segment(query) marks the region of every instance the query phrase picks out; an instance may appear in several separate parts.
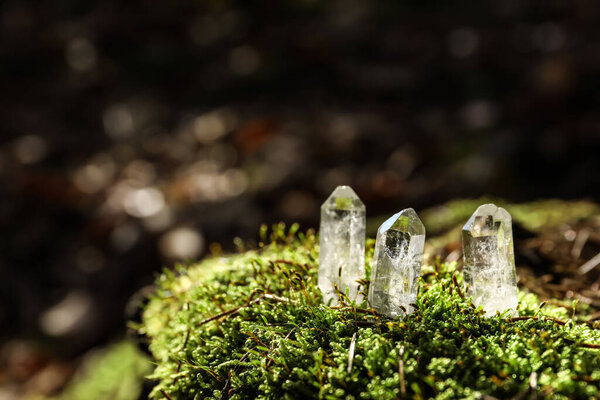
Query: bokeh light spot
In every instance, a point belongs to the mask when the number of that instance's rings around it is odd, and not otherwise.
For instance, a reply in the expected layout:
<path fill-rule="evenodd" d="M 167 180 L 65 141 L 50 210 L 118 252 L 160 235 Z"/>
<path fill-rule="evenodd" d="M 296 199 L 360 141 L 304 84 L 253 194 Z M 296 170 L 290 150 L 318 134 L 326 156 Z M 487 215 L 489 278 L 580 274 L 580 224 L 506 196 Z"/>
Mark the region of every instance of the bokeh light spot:
<path fill-rule="evenodd" d="M 49 308 L 41 315 L 40 322 L 40 326 L 45 333 L 52 336 L 62 336 L 73 332 L 79 326 L 91 307 L 91 299 L 88 293 L 78 290 L 71 292 L 58 303 Z"/>
<path fill-rule="evenodd" d="M 261 63 L 261 58 L 259 52 L 253 47 L 248 45 L 244 45 L 234 48 L 231 52 L 229 58 L 229 67 L 232 72 L 237 75 L 250 75 L 257 71 Z"/>
<path fill-rule="evenodd" d="M 125 197 L 124 206 L 125 211 L 132 216 L 139 218 L 143 218 L 152 216 L 158 213 L 165 205 L 165 200 L 161 191 L 156 188 L 150 187 L 133 190 Z"/>
<path fill-rule="evenodd" d="M 67 44 L 65 57 L 69 66 L 75 71 L 82 72 L 90 70 L 95 67 L 97 60 L 97 54 L 95 46 L 86 38 L 79 37 L 73 39 Z"/>
<path fill-rule="evenodd" d="M 13 149 L 14 154 L 18 161 L 19 161 L 23 164 L 33 164 L 42 160 L 46 157 L 48 149 L 45 139 L 37 135 L 26 135 L 20 137 L 15 141 Z"/>
<path fill-rule="evenodd" d="M 159 246 L 161 253 L 166 257 L 174 259 L 190 259 L 199 256 L 203 249 L 204 245 L 204 238 L 197 230 L 187 227 L 179 227 L 165 233 L 160 239 Z"/>

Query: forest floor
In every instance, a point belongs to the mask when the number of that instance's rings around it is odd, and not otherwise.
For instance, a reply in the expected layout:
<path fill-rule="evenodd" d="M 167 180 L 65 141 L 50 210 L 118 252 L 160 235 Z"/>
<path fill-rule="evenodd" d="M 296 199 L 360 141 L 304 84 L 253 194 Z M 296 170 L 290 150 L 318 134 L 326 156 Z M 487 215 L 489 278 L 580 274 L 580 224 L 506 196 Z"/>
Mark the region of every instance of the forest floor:
<path fill-rule="evenodd" d="M 269 234 L 263 229 L 259 244 L 238 243 L 240 253 L 229 256 L 216 254 L 197 264 L 177 267 L 175 272 L 166 271 L 156 281 L 156 290 L 145 309 L 143 320 L 133 324 L 144 336 L 111 345 L 86 361 L 59 398 L 91 399 L 108 394 L 122 400 L 148 396 L 150 390 L 155 398 L 187 398 L 191 397 L 240 398 L 266 397 L 293 398 L 298 396 L 364 398 L 431 397 L 471 397 L 483 394 L 500 398 L 535 395 L 561 398 L 598 396 L 600 385 L 600 329 L 600 217 L 598 205 L 587 202 L 542 201 L 524 204 L 503 204 L 513 216 L 514 243 L 520 292 L 519 319 L 505 315 L 484 319 L 462 292 L 460 228 L 476 207 L 489 199 L 455 201 L 420 213 L 428 231 L 421 289 L 415 313 L 403 320 L 390 321 L 351 303 L 335 310 L 321 305 L 315 283 L 318 254 L 314 233 L 298 233 L 298 227 L 275 226 Z M 148 356 L 136 349 L 134 342 L 150 352 L 155 363 L 153 372 Z M 381 221 L 380 217 L 368 221 L 368 231 L 373 232 Z M 368 240 L 367 265 L 369 270 L 374 240 Z"/>

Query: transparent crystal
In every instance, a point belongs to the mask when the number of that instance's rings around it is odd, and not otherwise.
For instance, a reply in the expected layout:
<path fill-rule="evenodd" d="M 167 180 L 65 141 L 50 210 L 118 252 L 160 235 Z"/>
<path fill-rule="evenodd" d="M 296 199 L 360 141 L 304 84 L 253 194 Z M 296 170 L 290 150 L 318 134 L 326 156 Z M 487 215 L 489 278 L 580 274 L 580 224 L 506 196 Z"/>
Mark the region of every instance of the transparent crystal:
<path fill-rule="evenodd" d="M 469 287 L 469 293 L 472 297 L 475 305 L 482 306 L 487 316 L 495 315 L 497 311 L 513 310 L 512 315 L 517 315 L 517 307 L 518 303 L 515 266 L 513 248 L 513 242 L 511 216 L 505 209 L 492 204 L 486 204 L 479 207 L 464 226 L 462 231 L 464 262 L 464 272 L 465 282 Z"/>
<path fill-rule="evenodd" d="M 338 305 L 338 290 L 345 294 L 347 289 L 350 301 L 361 302 L 363 297 L 360 293 L 362 289 L 357 281 L 365 278 L 364 260 L 365 246 L 366 211 L 363 203 L 352 189 L 347 186 L 338 186 L 324 203 L 321 208 L 320 237 L 320 259 L 318 275 L 318 285 L 323 294 L 324 304 Z"/>
<path fill-rule="evenodd" d="M 373 261 L 368 299 L 370 305 L 380 313 L 391 317 L 402 316 L 413 311 L 411 304 L 415 303 L 418 290 L 417 282 L 420 275 L 425 239 L 425 228 L 417 214 L 411 207 L 394 215 L 382 224 L 378 230 Z"/>

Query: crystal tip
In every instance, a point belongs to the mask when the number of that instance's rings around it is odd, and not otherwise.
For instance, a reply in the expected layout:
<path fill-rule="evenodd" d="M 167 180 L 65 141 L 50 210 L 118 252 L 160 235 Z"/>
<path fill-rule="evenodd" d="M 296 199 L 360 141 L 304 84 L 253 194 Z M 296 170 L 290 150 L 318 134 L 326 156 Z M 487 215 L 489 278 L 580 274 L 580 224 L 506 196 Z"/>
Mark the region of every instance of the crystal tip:
<path fill-rule="evenodd" d="M 495 220 L 500 219 L 506 219 L 506 218 L 510 219 L 511 217 L 509 213 L 503 208 L 496 205 L 492 203 L 487 203 L 489 204 L 484 204 L 478 207 L 474 214 L 474 215 L 479 216 L 489 216 L 487 215 L 493 216 Z"/>
<path fill-rule="evenodd" d="M 337 187 L 323 204 L 323 207 L 338 209 L 364 209 L 365 207 L 363 203 L 358 196 L 350 186 L 345 185 L 337 186 Z"/>
<path fill-rule="evenodd" d="M 381 233 L 391 229 L 403 231 L 410 233 L 412 235 L 425 235 L 425 229 L 424 225 L 413 208 L 407 208 L 395 214 L 382 224 L 379 229 Z"/>
<path fill-rule="evenodd" d="M 491 203 L 487 203 L 489 204 L 484 204 L 478 207 L 467 222 L 463 227 L 463 231 L 468 231 L 472 230 L 475 226 L 477 221 L 481 220 L 481 218 L 487 218 L 491 217 L 491 221 L 499 221 L 510 224 L 512 221 L 511 215 L 503 208 Z"/>

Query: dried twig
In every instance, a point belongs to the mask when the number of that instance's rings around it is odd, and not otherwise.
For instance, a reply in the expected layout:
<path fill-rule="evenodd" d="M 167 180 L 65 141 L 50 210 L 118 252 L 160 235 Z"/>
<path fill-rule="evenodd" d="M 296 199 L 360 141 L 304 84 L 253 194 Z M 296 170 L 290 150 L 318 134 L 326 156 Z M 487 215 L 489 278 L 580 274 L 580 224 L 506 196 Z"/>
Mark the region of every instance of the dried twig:
<path fill-rule="evenodd" d="M 580 347 L 594 349 L 600 349 L 600 344 L 582 343 L 580 343 L 579 346 Z"/>
<path fill-rule="evenodd" d="M 259 302 L 263 299 L 268 299 L 277 301 L 285 303 L 290 302 L 295 302 L 289 299 L 271 294 L 262 294 L 257 298 L 253 300 L 249 300 L 246 304 L 234 308 L 208 318 L 202 321 L 198 325 L 200 326 L 212 321 L 216 320 L 229 315 L 234 314 L 238 312 L 242 309 L 251 305 Z"/>
<path fill-rule="evenodd" d="M 169 400 L 173 400 L 171 396 L 167 394 L 164 390 L 161 389 L 160 391 L 163 396 Z"/>

